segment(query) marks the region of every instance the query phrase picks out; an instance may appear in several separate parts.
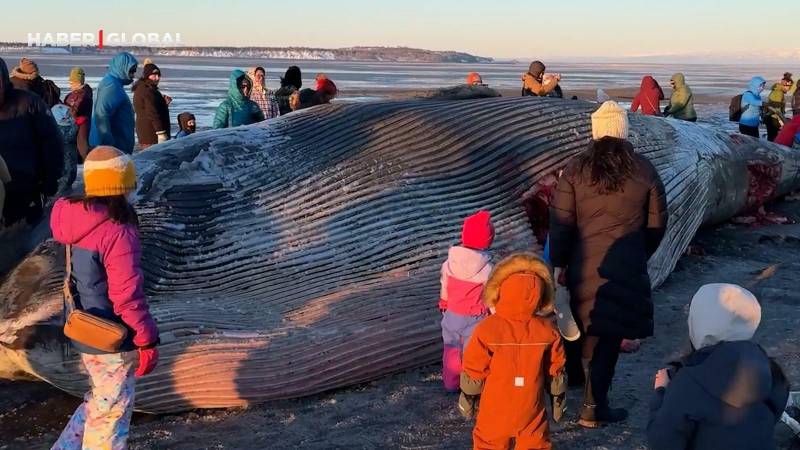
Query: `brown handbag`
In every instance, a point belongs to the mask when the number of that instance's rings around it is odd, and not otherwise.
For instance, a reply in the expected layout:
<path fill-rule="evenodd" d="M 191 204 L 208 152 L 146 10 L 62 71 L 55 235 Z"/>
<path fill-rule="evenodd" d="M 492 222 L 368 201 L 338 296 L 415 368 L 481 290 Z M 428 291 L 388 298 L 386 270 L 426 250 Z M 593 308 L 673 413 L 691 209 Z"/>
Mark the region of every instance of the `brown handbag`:
<path fill-rule="evenodd" d="M 67 315 L 63 331 L 66 336 L 74 341 L 101 351 L 112 353 L 117 353 L 128 335 L 128 329 L 122 324 L 103 318 L 99 317 L 77 308 L 74 298 L 73 287 L 71 280 L 71 245 L 66 245 L 66 274 L 63 289 L 67 310 Z"/>

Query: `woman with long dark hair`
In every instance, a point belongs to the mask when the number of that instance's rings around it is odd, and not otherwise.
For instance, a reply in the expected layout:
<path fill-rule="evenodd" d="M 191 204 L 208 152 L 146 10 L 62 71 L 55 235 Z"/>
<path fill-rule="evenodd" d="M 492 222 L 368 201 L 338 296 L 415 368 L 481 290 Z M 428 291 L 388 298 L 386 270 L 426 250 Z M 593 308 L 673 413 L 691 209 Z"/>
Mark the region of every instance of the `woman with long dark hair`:
<path fill-rule="evenodd" d="M 559 180 L 550 213 L 550 257 L 558 279 L 563 280 L 570 292 L 572 311 L 583 333 L 578 343 L 580 356 L 568 353 L 568 358 L 581 360 L 584 378 L 584 402 L 580 414 L 579 424 L 592 428 L 626 419 L 627 411 L 609 407 L 608 395 L 622 340 L 649 337 L 653 332 L 653 310 L 647 260 L 657 249 L 666 230 L 667 217 L 664 187 L 653 165 L 644 157 L 635 153 L 629 141 L 627 113 L 615 102 L 607 101 L 592 116 L 592 141 L 587 149 L 568 164 Z"/>
<path fill-rule="evenodd" d="M 119 449 L 126 448 L 132 412 L 136 377 L 144 376 L 154 369 L 158 360 L 158 329 L 150 313 L 144 292 L 143 274 L 140 265 L 141 247 L 138 232 L 138 217 L 126 197 L 135 188 L 136 174 L 134 165 L 130 158 L 114 147 L 100 146 L 91 151 L 84 162 L 85 195 L 59 199 L 54 205 L 51 216 L 51 227 L 55 240 L 66 245 L 70 291 L 67 314 L 77 310 L 120 325 L 127 331 L 119 342 L 91 345 L 88 340 L 81 341 L 73 334 L 72 346 L 78 351 L 89 378 L 91 387 L 52 449 L 100 448 Z"/>

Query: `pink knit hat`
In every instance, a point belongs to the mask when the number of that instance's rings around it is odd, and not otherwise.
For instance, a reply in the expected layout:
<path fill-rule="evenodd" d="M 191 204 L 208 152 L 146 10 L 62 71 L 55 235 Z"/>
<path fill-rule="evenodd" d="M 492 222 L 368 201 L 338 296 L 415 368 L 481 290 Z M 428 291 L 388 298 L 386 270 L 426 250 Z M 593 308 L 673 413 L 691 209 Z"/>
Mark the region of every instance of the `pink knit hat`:
<path fill-rule="evenodd" d="M 491 245 L 494 238 L 494 229 L 491 220 L 491 214 L 487 211 L 481 210 L 467 218 L 464 222 L 462 230 L 462 244 L 466 247 L 478 250 L 487 250 Z"/>

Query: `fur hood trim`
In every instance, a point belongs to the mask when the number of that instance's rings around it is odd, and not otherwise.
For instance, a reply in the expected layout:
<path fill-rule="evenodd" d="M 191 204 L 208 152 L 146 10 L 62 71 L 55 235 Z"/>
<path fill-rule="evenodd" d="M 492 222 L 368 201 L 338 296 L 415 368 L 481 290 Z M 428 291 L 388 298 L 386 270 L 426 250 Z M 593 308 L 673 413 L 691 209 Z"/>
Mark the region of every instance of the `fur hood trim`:
<path fill-rule="evenodd" d="M 549 266 L 536 254 L 527 252 L 513 254 L 501 260 L 494 268 L 482 290 L 482 300 L 487 307 L 495 307 L 499 299 L 500 285 L 510 276 L 517 273 L 527 273 L 536 275 L 543 281 L 542 295 L 536 313 L 548 314 L 553 311 L 555 292 L 552 272 Z"/>

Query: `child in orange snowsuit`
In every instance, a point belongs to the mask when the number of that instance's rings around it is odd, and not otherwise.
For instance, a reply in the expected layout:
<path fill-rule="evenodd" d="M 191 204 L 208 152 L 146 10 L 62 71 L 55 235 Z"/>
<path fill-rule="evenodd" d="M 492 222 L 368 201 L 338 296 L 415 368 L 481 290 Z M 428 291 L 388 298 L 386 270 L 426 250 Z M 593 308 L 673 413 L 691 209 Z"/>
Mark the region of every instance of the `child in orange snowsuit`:
<path fill-rule="evenodd" d="M 480 406 L 473 434 L 474 449 L 510 449 L 512 438 L 516 441 L 516 449 L 551 449 L 544 395 L 545 386 L 549 387 L 550 394 L 554 396 L 554 417 L 560 418 L 566 387 L 564 372 L 565 356 L 559 332 L 551 320 L 543 316 L 553 311 L 554 285 L 550 269 L 538 256 L 527 253 L 518 253 L 505 258 L 497 264 L 484 288 L 482 297 L 486 306 L 495 308 L 495 313 L 478 324 L 464 354 L 461 382 L 462 395 L 458 404 L 463 413 L 470 415 L 480 394 Z"/>

